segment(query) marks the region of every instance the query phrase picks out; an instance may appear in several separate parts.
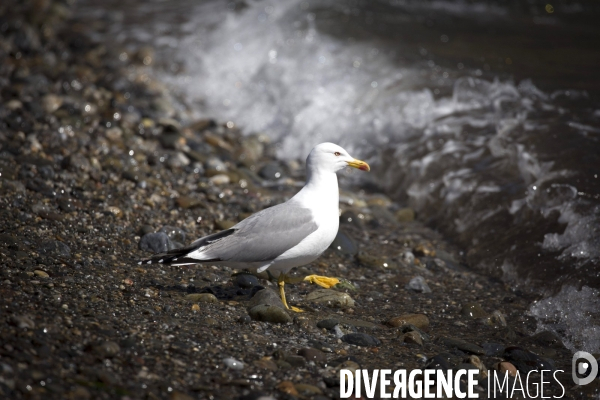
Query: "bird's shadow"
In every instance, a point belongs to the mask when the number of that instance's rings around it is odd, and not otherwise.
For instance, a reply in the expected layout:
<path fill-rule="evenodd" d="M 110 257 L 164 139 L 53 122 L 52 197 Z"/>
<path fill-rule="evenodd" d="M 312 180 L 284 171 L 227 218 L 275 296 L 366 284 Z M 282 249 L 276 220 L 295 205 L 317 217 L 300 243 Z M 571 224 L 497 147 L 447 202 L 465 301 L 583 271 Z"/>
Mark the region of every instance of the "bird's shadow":
<path fill-rule="evenodd" d="M 196 287 L 195 285 L 164 285 L 154 282 L 149 282 L 147 286 L 156 288 L 161 291 L 170 292 L 177 292 L 189 294 L 198 293 L 208 293 L 213 294 L 218 300 L 248 300 L 253 297 L 255 293 L 265 288 L 264 286 L 256 285 L 249 288 L 242 288 L 231 283 L 223 285 L 212 285 L 200 287 Z"/>

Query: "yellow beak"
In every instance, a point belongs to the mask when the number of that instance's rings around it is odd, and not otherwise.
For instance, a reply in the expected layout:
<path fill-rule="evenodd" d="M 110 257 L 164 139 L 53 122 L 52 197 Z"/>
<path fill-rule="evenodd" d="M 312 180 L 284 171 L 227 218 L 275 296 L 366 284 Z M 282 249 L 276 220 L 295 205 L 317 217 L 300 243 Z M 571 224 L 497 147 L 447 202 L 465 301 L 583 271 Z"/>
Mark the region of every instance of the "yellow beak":
<path fill-rule="evenodd" d="M 351 161 L 347 161 L 347 164 L 352 167 L 355 168 L 366 171 L 370 171 L 370 167 L 366 162 L 359 160 L 355 159 Z"/>

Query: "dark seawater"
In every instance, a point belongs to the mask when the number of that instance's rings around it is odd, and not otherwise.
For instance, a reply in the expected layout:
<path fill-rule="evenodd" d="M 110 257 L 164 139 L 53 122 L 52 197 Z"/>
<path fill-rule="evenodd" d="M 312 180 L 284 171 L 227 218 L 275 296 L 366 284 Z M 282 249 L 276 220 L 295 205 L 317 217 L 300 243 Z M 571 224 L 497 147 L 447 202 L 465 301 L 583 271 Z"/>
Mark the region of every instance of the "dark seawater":
<path fill-rule="evenodd" d="M 79 18 L 92 27 L 98 21 L 110 21 L 109 28 L 98 33 L 98 37 L 129 49 L 149 45 L 157 49 L 153 71 L 195 107 L 190 117 L 210 116 L 235 122 L 249 132 L 263 132 L 280 142 L 280 157 L 304 157 L 314 144 L 325 140 L 338 142 L 374 165 L 373 181 L 396 200 L 410 204 L 424 220 L 464 249 L 467 262 L 475 268 L 505 280 L 509 285 L 547 296 L 530 309 L 543 326 L 559 331 L 568 341 L 582 343 L 577 337 L 600 338 L 600 316 L 596 307 L 575 307 L 579 304 L 597 305 L 600 285 L 600 51 L 600 2 L 450 1 L 445 0 L 336 2 L 332 1 L 198 1 L 182 0 L 131 2 L 79 0 Z M 600 342 L 589 339 L 585 348 L 600 350 Z"/>

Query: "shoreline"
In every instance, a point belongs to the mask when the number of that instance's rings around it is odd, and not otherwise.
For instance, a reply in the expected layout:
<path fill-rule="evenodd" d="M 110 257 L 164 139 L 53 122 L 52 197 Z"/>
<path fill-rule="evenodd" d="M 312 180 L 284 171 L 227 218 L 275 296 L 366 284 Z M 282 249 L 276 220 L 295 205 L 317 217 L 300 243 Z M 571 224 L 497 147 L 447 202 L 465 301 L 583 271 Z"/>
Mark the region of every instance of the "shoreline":
<path fill-rule="evenodd" d="M 0 394 L 6 398 L 172 398 L 259 398 L 261 393 L 277 398 L 338 398 L 339 369 L 422 368 L 434 362 L 453 369 L 477 367 L 481 372 L 509 359 L 516 365 L 526 365 L 524 357 L 542 367 L 549 359 L 565 373 L 560 376 L 569 398 L 582 398 L 599 390 L 597 384 L 574 389 L 569 372 L 572 354 L 550 332 L 535 334 L 536 320 L 525 315 L 532 300 L 528 294 L 509 292 L 503 284 L 462 266 L 460 251 L 414 218 L 412 211 L 378 193 L 366 193 L 342 184 L 340 250 L 329 249 L 314 264 L 294 269 L 294 277 L 315 273 L 341 277 L 349 282 L 338 289 L 322 291 L 305 283 L 286 285 L 289 302 L 307 310 L 303 314 L 285 313 L 268 293 L 277 286 L 264 275 L 235 274 L 232 269 L 215 267 L 140 267 L 134 262 L 150 254 L 137 249 L 144 237 L 148 246 L 176 246 L 227 227 L 256 211 L 283 201 L 296 191 L 303 174 L 303 163 L 285 163 L 274 158 L 274 146 L 260 135 L 244 136 L 236 125 L 201 119 L 182 126 L 183 116 L 170 102 L 167 89 L 148 75 L 144 61 L 152 52 L 124 53 L 86 39 L 85 32 L 61 28 L 69 9 L 59 3 L 47 2 L 45 12 L 57 17 L 44 25 L 24 8 L 10 17 L 24 22 L 10 26 L 2 43 L 5 47 L 1 111 L 4 128 L 0 136 L 0 186 L 2 211 L 0 296 L 5 322 L 0 328 Z M 271 314 L 258 317 L 249 311 L 258 305 L 267 304 Z M 510 351 L 511 345 L 530 351 L 517 356 Z M 162 231 L 155 240 L 145 235 Z"/>

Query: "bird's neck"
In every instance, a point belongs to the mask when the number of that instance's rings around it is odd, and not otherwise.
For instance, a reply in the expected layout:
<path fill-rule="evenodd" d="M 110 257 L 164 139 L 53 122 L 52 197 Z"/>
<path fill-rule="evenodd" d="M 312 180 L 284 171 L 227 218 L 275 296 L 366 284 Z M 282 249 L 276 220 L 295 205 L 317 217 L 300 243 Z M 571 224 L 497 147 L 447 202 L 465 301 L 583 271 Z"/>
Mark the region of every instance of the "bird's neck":
<path fill-rule="evenodd" d="M 336 173 L 332 172 L 308 171 L 307 181 L 303 189 L 294 196 L 294 200 L 298 201 L 306 207 L 313 209 L 320 209 L 337 210 L 339 206 L 339 193 Z"/>

